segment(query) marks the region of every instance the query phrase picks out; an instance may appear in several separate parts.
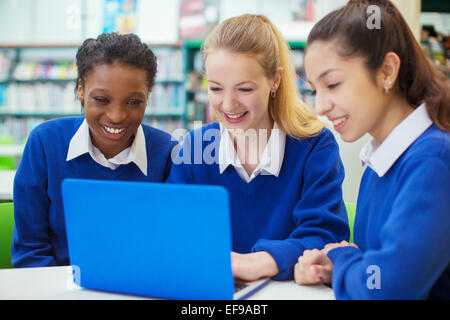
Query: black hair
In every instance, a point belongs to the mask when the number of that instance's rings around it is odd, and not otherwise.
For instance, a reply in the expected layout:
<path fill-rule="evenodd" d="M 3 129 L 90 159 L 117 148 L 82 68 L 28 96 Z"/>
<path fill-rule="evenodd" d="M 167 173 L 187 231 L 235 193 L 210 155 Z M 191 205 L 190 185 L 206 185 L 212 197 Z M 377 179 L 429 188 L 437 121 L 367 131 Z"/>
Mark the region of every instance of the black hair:
<path fill-rule="evenodd" d="M 348 57 L 358 55 L 366 59 L 366 64 L 369 70 L 376 71 L 382 64 L 387 53 L 394 52 L 400 57 L 401 63 L 398 78 L 397 90 L 405 97 L 410 105 L 417 108 L 424 100 L 429 115 L 435 124 L 444 131 L 450 131 L 450 106 L 449 91 L 450 81 L 434 67 L 421 48 L 401 14 L 392 2 L 388 0 L 350 0 L 345 6 L 328 14 L 314 26 L 307 40 L 307 49 L 315 40 L 330 41 L 335 41 L 338 54 Z M 367 23 L 369 14 L 368 10 L 371 5 L 376 5 L 380 12 L 381 23 L 379 28 L 368 28 Z"/>
<path fill-rule="evenodd" d="M 102 64 L 108 64 L 119 63 L 133 66 L 146 72 L 149 92 L 151 92 L 154 85 L 157 68 L 157 62 L 156 57 L 150 48 L 144 43 L 140 39 L 137 35 L 131 34 L 103 33 L 95 39 L 92 38 L 86 39 L 78 49 L 76 56 L 76 62 L 78 71 L 77 86 L 80 85 L 84 88 L 85 80 L 89 72 L 96 66 Z"/>

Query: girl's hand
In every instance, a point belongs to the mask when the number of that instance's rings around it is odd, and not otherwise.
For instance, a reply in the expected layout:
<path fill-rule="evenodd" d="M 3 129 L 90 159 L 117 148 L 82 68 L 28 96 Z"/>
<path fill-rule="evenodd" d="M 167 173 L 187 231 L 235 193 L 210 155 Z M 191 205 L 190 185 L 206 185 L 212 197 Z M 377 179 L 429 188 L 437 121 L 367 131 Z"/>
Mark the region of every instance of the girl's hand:
<path fill-rule="evenodd" d="M 327 244 L 322 250 L 326 253 L 324 254 L 328 254 L 328 252 L 336 248 L 350 246 L 354 246 L 352 247 L 358 248 L 358 246 L 356 244 L 347 242 L 348 241 L 342 241 L 339 243 L 331 243 Z"/>
<path fill-rule="evenodd" d="M 300 285 L 308 285 L 325 284 L 331 283 L 331 277 L 332 273 L 333 265 L 332 261 L 327 257 L 326 253 L 322 250 L 315 249 L 313 250 L 305 250 L 303 254 L 299 259 L 297 263 L 294 268 L 294 272 L 295 282 Z"/>
<path fill-rule="evenodd" d="M 250 253 L 246 254 L 242 254 L 234 252 L 231 252 L 231 261 L 233 276 L 242 280 L 247 281 L 254 281 L 264 277 L 273 277 L 279 273 L 278 267 L 274 259 L 269 253 L 265 251 Z"/>
<path fill-rule="evenodd" d="M 341 247 L 352 246 L 358 248 L 355 244 L 345 241 L 338 243 L 332 243 L 328 244 L 321 250 L 316 249 L 312 250 L 305 250 L 303 254 L 299 259 L 297 264 L 295 266 L 294 271 L 295 281 L 300 285 L 304 285 L 327 284 L 331 283 L 331 280 L 333 265 L 332 261 L 327 256 L 328 252 L 336 248 Z"/>

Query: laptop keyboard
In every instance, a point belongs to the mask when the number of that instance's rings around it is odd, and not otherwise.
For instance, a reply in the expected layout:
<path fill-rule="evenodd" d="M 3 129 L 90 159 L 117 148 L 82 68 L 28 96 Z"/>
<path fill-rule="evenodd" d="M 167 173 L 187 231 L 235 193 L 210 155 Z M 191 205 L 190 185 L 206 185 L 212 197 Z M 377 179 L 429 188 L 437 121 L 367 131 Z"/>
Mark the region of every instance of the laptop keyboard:
<path fill-rule="evenodd" d="M 246 283 L 240 282 L 235 280 L 234 285 L 234 291 L 235 293 L 238 292 L 243 289 L 247 287 L 248 285 Z"/>

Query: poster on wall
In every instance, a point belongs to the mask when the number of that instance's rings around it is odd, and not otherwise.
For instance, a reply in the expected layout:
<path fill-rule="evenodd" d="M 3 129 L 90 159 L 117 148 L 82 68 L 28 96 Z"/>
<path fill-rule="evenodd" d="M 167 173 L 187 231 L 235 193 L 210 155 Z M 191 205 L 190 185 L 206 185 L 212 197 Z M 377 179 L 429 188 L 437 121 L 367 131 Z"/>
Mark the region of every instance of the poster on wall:
<path fill-rule="evenodd" d="M 181 0 L 180 3 L 179 31 L 179 35 L 181 39 L 193 38 L 198 39 L 204 38 L 218 22 L 219 16 L 219 0 Z"/>
<path fill-rule="evenodd" d="M 136 10 L 137 0 L 104 0 L 103 27 L 103 32 L 117 32 L 121 34 L 135 33 L 136 19 Z"/>
<path fill-rule="evenodd" d="M 315 21 L 316 17 L 316 0 L 296 0 L 296 7 L 294 13 L 293 21 Z"/>

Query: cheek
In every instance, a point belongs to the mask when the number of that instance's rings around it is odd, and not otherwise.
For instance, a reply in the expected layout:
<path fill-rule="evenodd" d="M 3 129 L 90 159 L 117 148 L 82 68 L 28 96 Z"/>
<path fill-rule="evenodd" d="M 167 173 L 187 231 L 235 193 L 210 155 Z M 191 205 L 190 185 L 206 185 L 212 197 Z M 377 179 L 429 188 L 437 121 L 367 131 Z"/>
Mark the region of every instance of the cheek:
<path fill-rule="evenodd" d="M 217 94 L 213 93 L 208 93 L 208 99 L 211 106 L 214 110 L 218 110 L 220 104 L 222 100 L 221 96 Z"/>

